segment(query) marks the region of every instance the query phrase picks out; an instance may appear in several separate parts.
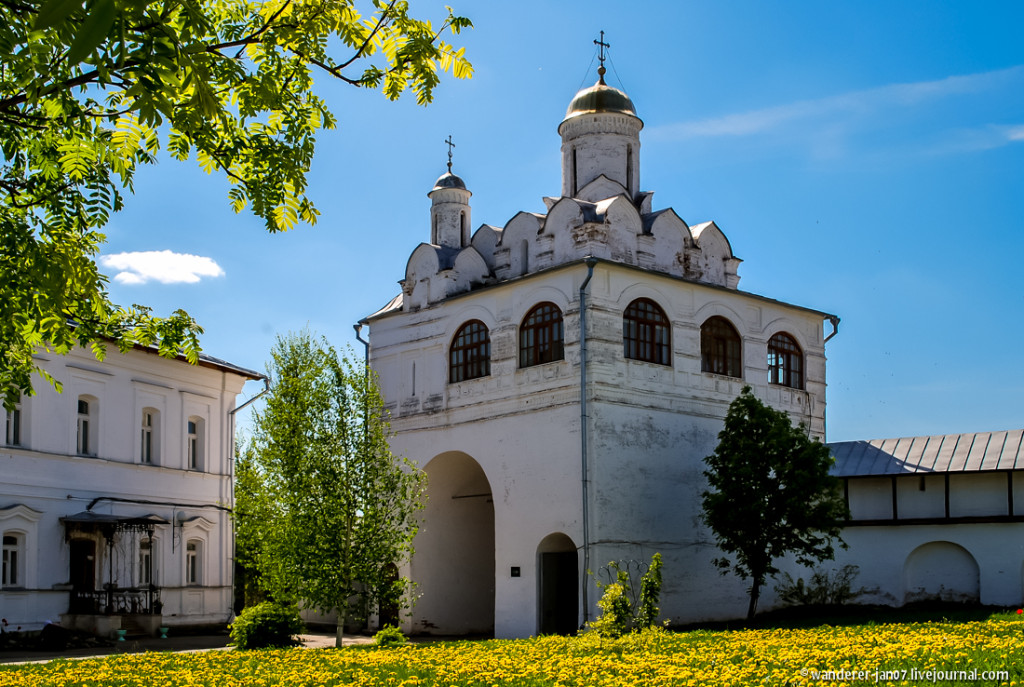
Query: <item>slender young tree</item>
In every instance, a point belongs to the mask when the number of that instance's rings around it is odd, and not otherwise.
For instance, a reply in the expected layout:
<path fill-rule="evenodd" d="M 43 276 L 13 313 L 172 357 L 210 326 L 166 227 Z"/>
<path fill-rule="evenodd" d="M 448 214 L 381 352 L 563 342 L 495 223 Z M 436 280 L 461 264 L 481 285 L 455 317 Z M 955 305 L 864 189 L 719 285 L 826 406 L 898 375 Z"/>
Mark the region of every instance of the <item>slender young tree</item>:
<path fill-rule="evenodd" d="M 747 385 L 730 406 L 715 452 L 705 459 L 709 489 L 703 492 L 703 520 L 713 531 L 724 556 L 713 561 L 724 575 L 731 571 L 751 582 L 747 619 L 754 618 L 761 587 L 768 578 L 778 573 L 776 560 L 791 554 L 800 565 L 808 566 L 834 558 L 833 541 L 846 548 L 840 537 L 840 526 L 850 515 L 839 488 L 839 480 L 829 474 L 833 459 L 827 447 L 817 440 L 810 440 L 805 425 L 794 426 L 786 413 L 768 407 L 754 396 Z"/>
<path fill-rule="evenodd" d="M 257 413 L 253 438 L 241 453 L 237 473 L 236 523 L 239 558 L 256 570 L 260 586 L 276 601 L 295 601 L 323 612 L 338 611 L 337 644 L 341 646 L 344 624 L 351 614 L 399 602 L 410 584 L 406 579 L 394 580 L 393 569 L 409 557 L 418 525 L 416 514 L 423 504 L 423 475 L 407 460 L 393 456 L 388 447 L 389 428 L 375 379 L 362 366 L 339 354 L 325 341 L 306 331 L 277 338 L 268 368 L 272 383 L 263 411 Z"/>

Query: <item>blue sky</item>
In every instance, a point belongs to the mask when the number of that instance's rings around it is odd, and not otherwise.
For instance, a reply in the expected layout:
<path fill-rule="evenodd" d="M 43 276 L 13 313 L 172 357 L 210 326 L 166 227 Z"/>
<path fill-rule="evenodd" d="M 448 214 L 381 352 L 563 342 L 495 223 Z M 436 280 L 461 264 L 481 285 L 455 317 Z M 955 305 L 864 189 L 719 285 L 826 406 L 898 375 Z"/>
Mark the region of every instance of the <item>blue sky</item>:
<path fill-rule="evenodd" d="M 340 120 L 338 130 L 322 133 L 310 178 L 311 195 L 322 214 L 319 224 L 271 236 L 253 216 L 231 212 L 225 180 L 167 158 L 136 176 L 136 193 L 108 225 L 105 268 L 114 302 L 150 304 L 160 314 L 182 306 L 205 326 L 205 352 L 262 371 L 275 335 L 308 326 L 340 346 L 356 345 L 351 325 L 395 296 L 410 250 L 429 237 L 429 189 L 445 168 L 449 133 L 456 143 L 454 168 L 472 190 L 473 224 L 503 225 L 520 210 L 543 212 L 542 197 L 560 192 L 559 124 L 574 93 L 595 81 L 595 39 L 602 28 L 611 44 L 608 82 L 629 93 L 642 119 L 641 188 L 655 192 L 655 208 L 672 207 L 688 224 L 716 220 L 742 259 L 740 289 L 840 315 L 840 334 L 828 343 L 827 439 L 831 441 L 1023 427 L 1024 364 L 1018 354 L 1024 337 L 1024 294 L 1016 265 L 1024 247 L 1024 3 L 1016 2 L 523 2 L 450 1 L 477 26 L 458 39 L 476 68 L 472 81 L 445 80 L 428 108 L 323 80 L 319 88 Z M 135 251 L 170 251 L 130 272 L 133 261 L 115 256 Z M 418 15 L 442 17 L 442 3 L 414 2 Z"/>

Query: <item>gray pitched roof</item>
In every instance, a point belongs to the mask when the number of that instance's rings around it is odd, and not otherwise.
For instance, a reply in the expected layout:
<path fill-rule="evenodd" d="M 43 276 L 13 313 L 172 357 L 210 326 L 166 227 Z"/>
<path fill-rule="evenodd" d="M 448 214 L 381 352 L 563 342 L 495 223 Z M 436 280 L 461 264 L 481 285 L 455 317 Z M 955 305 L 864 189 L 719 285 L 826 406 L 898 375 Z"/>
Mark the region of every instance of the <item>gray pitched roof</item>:
<path fill-rule="evenodd" d="M 832 473 L 839 477 L 909 474 L 916 473 L 974 472 L 1001 470 L 1024 470 L 1024 429 L 1006 431 L 898 438 L 878 440 L 828 443 L 835 460 Z"/>

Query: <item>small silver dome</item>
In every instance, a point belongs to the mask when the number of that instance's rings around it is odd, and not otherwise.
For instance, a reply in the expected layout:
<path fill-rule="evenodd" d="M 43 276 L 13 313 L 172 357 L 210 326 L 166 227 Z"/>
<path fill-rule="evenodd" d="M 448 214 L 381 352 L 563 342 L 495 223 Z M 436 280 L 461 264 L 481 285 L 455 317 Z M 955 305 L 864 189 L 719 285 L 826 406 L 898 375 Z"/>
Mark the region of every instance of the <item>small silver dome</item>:
<path fill-rule="evenodd" d="M 438 178 L 432 190 L 445 189 L 457 189 L 466 190 L 466 186 L 463 180 L 458 176 L 449 171 Z"/>

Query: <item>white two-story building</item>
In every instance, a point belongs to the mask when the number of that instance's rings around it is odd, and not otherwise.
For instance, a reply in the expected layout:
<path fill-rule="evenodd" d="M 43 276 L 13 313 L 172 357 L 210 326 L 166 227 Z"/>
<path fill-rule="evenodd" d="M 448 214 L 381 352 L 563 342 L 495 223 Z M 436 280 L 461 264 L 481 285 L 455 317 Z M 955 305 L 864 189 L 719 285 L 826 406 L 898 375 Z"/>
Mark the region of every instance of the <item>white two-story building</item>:
<path fill-rule="evenodd" d="M 106 634 L 115 629 L 153 631 L 155 627 L 226 622 L 231 613 L 233 568 L 232 505 L 233 408 L 244 383 L 264 376 L 204 355 L 197 365 L 158 356 L 152 349 L 135 348 L 121 355 L 112 345 L 102 363 L 84 348 L 63 356 L 40 353 L 36 362 L 64 387 L 61 394 L 40 379 L 35 396 L 22 398 L 16 410 L 6 412 L 5 432 L 0 449 L 0 532 L 3 541 L 0 615 L 8 621 L 8 630 L 32 630 L 50 622 Z"/>

